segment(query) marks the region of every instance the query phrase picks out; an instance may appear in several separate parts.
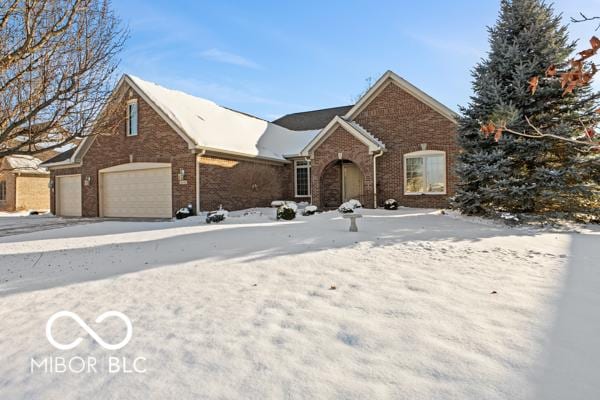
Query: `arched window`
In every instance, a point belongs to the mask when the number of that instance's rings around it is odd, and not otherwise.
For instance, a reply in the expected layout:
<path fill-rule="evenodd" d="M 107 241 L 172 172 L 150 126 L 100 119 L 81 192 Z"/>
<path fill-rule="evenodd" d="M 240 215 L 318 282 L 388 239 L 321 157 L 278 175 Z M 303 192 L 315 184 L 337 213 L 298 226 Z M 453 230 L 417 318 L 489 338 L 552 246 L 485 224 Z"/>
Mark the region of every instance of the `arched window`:
<path fill-rule="evenodd" d="M 404 195 L 419 194 L 446 194 L 446 153 L 442 151 L 427 150 L 404 154 Z"/>

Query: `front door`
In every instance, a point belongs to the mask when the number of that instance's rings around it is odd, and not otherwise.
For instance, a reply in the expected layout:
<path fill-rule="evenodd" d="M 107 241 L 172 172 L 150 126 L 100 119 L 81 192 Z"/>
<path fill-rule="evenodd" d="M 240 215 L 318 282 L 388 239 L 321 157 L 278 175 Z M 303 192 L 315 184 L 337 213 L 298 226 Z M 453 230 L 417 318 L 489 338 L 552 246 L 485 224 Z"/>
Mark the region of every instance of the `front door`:
<path fill-rule="evenodd" d="M 342 163 L 342 174 L 343 176 L 342 189 L 343 202 L 346 202 L 352 199 L 356 199 L 362 202 L 363 186 L 363 178 L 362 174 L 360 170 L 355 164 L 351 163 Z"/>

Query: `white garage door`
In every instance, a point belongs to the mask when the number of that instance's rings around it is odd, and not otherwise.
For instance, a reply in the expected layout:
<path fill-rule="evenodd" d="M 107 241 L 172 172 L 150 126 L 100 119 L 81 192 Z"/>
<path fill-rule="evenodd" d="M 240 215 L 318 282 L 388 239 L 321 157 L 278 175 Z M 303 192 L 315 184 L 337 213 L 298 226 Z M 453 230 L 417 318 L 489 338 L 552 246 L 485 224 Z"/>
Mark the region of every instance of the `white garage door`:
<path fill-rule="evenodd" d="M 171 169 L 169 164 L 132 163 L 100 171 L 101 186 L 100 190 L 101 202 L 101 217 L 137 217 L 170 218 L 172 214 L 171 177 Z"/>
<path fill-rule="evenodd" d="M 82 216 L 82 210 L 81 179 L 81 175 L 70 175 L 66 176 L 57 176 L 55 184 L 56 190 L 56 214 L 62 216 Z"/>

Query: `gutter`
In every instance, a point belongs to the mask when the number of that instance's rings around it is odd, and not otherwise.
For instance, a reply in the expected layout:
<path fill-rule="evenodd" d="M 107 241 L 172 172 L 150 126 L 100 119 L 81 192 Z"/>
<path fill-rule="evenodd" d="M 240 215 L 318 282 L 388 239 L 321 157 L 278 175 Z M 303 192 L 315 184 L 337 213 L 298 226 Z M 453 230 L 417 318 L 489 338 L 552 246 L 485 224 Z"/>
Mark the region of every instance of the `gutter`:
<path fill-rule="evenodd" d="M 196 153 L 195 163 L 196 179 L 196 214 L 197 216 L 200 212 L 200 178 L 199 174 L 200 172 L 199 163 L 200 165 L 199 158 L 201 157 L 206 153 L 206 149 L 201 149 L 199 153 Z"/>
<path fill-rule="evenodd" d="M 377 207 L 377 176 L 376 159 L 382 155 L 383 155 L 384 151 L 380 150 L 378 154 L 374 154 L 373 157 L 373 193 L 374 209 L 378 208 Z"/>

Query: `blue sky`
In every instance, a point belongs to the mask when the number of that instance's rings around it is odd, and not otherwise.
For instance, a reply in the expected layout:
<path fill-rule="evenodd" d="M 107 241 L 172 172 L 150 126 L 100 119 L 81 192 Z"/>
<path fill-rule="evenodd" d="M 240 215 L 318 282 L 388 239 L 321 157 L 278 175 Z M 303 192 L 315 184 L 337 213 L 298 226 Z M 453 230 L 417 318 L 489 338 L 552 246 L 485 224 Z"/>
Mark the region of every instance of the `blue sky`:
<path fill-rule="evenodd" d="M 130 28 L 131 37 L 122 56 L 121 71 L 202 97 L 210 99 L 220 104 L 271 120 L 287 113 L 351 104 L 354 97 L 364 89 L 368 77 L 376 78 L 389 68 L 454 110 L 467 102 L 470 94 L 470 69 L 488 50 L 486 26 L 494 25 L 500 2 L 495 0 L 413 1 L 196 1 L 174 0 L 164 1 L 118 0 L 113 3 L 116 11 Z M 556 9 L 564 13 L 565 19 L 582 11 L 592 15 L 600 9 L 600 0 L 560 0 L 555 2 Z M 577 24 L 572 27 L 572 37 L 590 38 L 594 25 Z"/>

